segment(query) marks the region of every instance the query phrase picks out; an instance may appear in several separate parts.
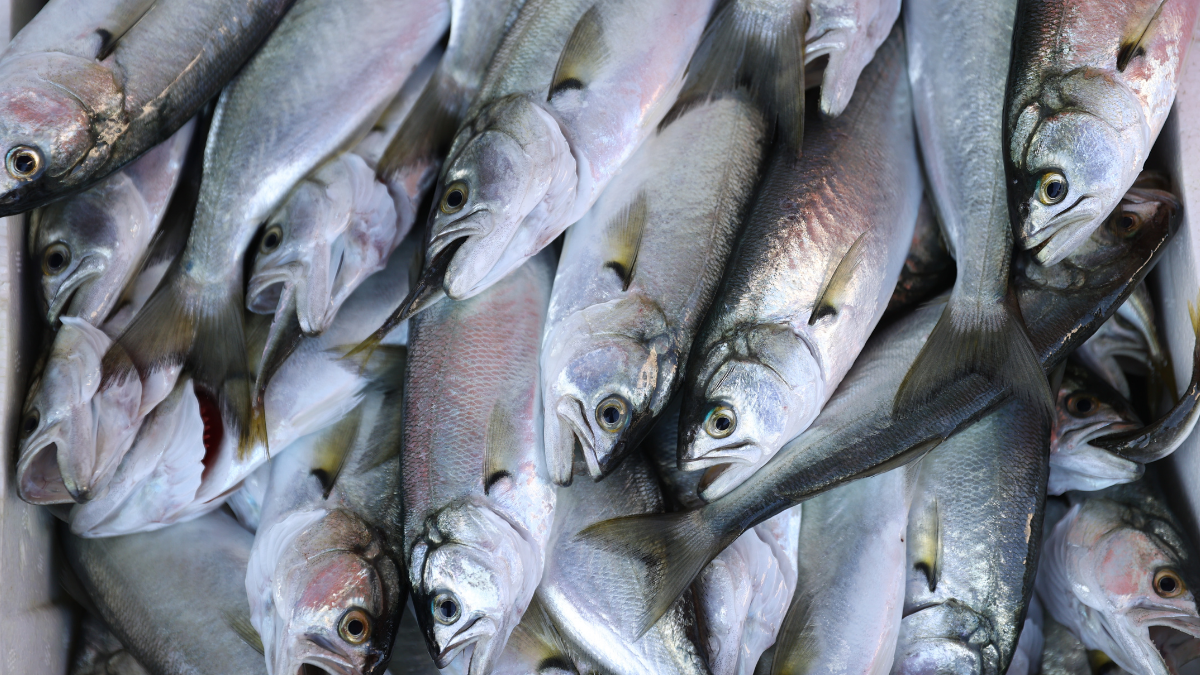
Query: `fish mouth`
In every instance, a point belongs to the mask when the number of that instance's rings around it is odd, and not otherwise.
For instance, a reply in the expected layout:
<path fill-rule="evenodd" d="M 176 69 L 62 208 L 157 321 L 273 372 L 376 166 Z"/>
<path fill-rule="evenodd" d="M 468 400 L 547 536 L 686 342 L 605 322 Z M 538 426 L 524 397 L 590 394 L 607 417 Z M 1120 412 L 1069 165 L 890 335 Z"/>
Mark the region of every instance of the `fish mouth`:
<path fill-rule="evenodd" d="M 19 497 L 28 503 L 40 505 L 67 504 L 76 501 L 66 488 L 57 460 L 57 443 L 52 441 L 23 457 L 17 467 L 18 487 Z"/>
<path fill-rule="evenodd" d="M 722 496 L 742 482 L 757 470 L 757 457 L 751 458 L 737 451 L 754 445 L 750 442 L 745 441 L 715 449 L 700 457 L 680 460 L 679 467 L 682 471 L 688 472 L 704 470 L 697 487 L 697 495 L 706 502 L 710 502 Z"/>
<path fill-rule="evenodd" d="M 256 273 L 248 282 L 246 296 L 246 306 L 249 311 L 260 314 L 271 314 L 275 312 L 280 298 L 286 285 L 294 283 L 298 275 L 296 268 L 300 263 L 289 263 L 289 264 Z"/>
<path fill-rule="evenodd" d="M 480 208 L 449 224 L 448 228 L 431 237 L 428 247 L 428 253 L 431 258 L 439 253 L 457 239 L 465 239 L 471 237 L 483 237 L 491 233 L 491 228 L 486 228 L 480 223 L 481 219 L 475 216 L 486 212 Z"/>
<path fill-rule="evenodd" d="M 1182 617 L 1167 624 L 1156 624 L 1148 627 L 1148 636 L 1158 653 L 1169 675 L 1179 675 L 1181 667 L 1200 658 L 1200 627 L 1194 624 L 1190 617 Z"/>
<path fill-rule="evenodd" d="M 445 669 L 464 649 L 475 644 L 481 640 L 488 639 L 494 632 L 490 621 L 477 617 L 461 629 L 435 657 L 435 664 L 440 669 Z"/>
<path fill-rule="evenodd" d="M 1025 239 L 1022 243 L 1023 248 L 1029 250 L 1037 262 L 1044 266 L 1054 265 L 1072 253 L 1100 224 L 1100 199 L 1086 194 L 1069 207 L 1054 216 L 1055 226 Z"/>
<path fill-rule="evenodd" d="M 588 464 L 589 471 L 595 478 L 599 465 L 595 451 L 594 433 L 583 411 L 583 406 L 581 400 L 569 395 L 563 395 L 555 406 L 555 412 L 558 418 L 560 427 L 559 435 L 571 434 L 579 445 Z M 565 447 L 566 443 L 562 443 L 559 447 Z"/>
<path fill-rule="evenodd" d="M 47 312 L 47 321 L 52 325 L 56 323 L 60 317 L 70 306 L 74 298 L 82 286 L 100 276 L 100 270 L 84 270 L 77 268 L 77 270 L 56 292 Z"/>

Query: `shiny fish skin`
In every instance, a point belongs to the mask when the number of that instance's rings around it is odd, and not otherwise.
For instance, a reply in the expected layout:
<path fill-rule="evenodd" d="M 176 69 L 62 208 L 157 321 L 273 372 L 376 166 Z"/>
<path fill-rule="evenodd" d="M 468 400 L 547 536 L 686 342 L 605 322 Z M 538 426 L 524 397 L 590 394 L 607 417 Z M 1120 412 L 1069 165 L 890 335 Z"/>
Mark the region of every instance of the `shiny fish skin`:
<path fill-rule="evenodd" d="M 861 72 L 873 58 L 877 49 L 887 38 L 900 13 L 900 0 L 809 0 L 808 9 L 811 21 L 805 39 L 805 65 L 824 57 L 828 57 L 821 84 L 820 112 L 827 117 L 836 117 L 842 113 L 851 99 Z"/>
<path fill-rule="evenodd" d="M 1017 242 L 1021 248 L 1032 250 L 1040 264 L 1055 264 L 1080 244 L 1104 220 L 1135 181 L 1170 110 L 1200 5 L 1194 0 L 1021 0 L 1013 43 L 1013 57 L 1005 115 L 1005 145 L 1011 180 L 1010 198 Z"/>
<path fill-rule="evenodd" d="M 15 147 L 30 147 L 39 157 L 36 170 L 27 177 L 8 166 L 0 176 L 0 215 L 14 215 L 86 188 L 116 171 L 174 133 L 222 88 L 259 46 L 293 4 L 293 0 L 116 0 L 55 0 L 37 14 L 0 56 L 0 150 L 7 158 Z"/>
<path fill-rule="evenodd" d="M 756 180 L 767 129 L 761 113 L 740 94 L 693 106 L 645 142 L 588 213 L 568 231 L 555 280 L 541 355 L 547 464 L 556 483 L 569 483 L 576 444 L 581 448 L 593 479 L 602 478 L 642 440 L 678 385 L 691 343 L 714 295 Z M 622 410 L 616 424 L 603 420 L 604 411 Z"/>
<path fill-rule="evenodd" d="M 1071 359 L 1067 363 L 1057 394 L 1055 423 L 1051 437 L 1050 472 L 1047 494 L 1060 495 L 1072 490 L 1099 490 L 1115 484 L 1136 481 L 1144 474 L 1143 465 L 1120 456 L 1110 451 L 1090 444 L 1091 440 L 1115 432 L 1139 428 L 1140 421 L 1127 400 L 1093 372 Z"/>
<path fill-rule="evenodd" d="M 441 303 L 414 317 L 410 330 L 404 413 L 405 451 L 402 458 L 405 551 L 413 604 L 431 656 L 442 668 L 461 653 L 468 653 L 470 675 L 487 675 L 500 657 L 508 637 L 529 604 L 542 573 L 556 496 L 547 474 L 541 444 L 542 429 L 537 358 L 553 272 L 553 260 L 548 250 L 484 293 L 466 301 Z"/>
<path fill-rule="evenodd" d="M 769 166 L 709 314 L 693 343 L 683 389 L 679 461 L 686 470 L 708 469 L 700 494 L 708 501 L 726 494 L 774 456 L 781 446 L 808 427 L 848 371 L 884 311 L 905 258 L 921 196 L 920 174 L 913 134 L 901 32 L 897 29 L 858 82 L 857 94 L 844 116 L 809 126 L 799 161 L 779 150 Z M 729 410 L 734 422 L 729 430 L 709 430 L 710 416 Z"/>

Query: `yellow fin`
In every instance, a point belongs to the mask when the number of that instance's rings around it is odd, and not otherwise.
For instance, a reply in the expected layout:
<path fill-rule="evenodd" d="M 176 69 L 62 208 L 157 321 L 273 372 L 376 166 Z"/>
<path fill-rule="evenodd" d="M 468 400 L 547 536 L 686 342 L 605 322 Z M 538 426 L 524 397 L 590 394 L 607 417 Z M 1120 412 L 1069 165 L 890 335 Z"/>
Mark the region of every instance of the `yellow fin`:
<path fill-rule="evenodd" d="M 942 544 L 940 528 L 940 517 L 936 494 L 920 506 L 915 503 L 910 514 L 907 532 L 907 546 L 910 568 L 924 572 L 928 581 L 929 592 L 935 591 L 940 577 L 940 563 L 942 555 Z"/>
<path fill-rule="evenodd" d="M 622 281 L 622 290 L 628 290 L 634 274 L 646 223 L 648 210 L 646 192 L 640 191 L 634 198 L 609 224 L 605 232 L 604 250 L 607 259 L 603 267 L 613 270 Z"/>
<path fill-rule="evenodd" d="M 813 325 L 819 320 L 827 316 L 836 316 L 844 302 L 844 295 L 862 259 L 862 253 L 867 232 L 866 230 L 856 238 L 830 275 L 826 279 L 822 288 L 819 292 L 807 325 Z"/>
<path fill-rule="evenodd" d="M 507 418 L 508 413 L 501 401 L 497 401 L 493 406 L 489 419 L 485 442 L 483 477 L 485 493 L 496 483 L 502 479 L 512 477 L 506 466 L 505 457 L 517 442 L 512 427 Z"/>
<path fill-rule="evenodd" d="M 597 71 L 608 59 L 609 53 L 604 37 L 600 14 L 597 6 L 593 5 L 579 20 L 567 42 L 556 66 L 548 96 L 548 100 L 564 90 L 585 88 L 594 78 Z"/>
<path fill-rule="evenodd" d="M 318 442 L 310 473 L 321 482 L 324 497 L 328 498 L 344 466 L 348 455 L 356 440 L 362 416 L 361 407 L 356 407 L 353 411 L 323 432 Z"/>

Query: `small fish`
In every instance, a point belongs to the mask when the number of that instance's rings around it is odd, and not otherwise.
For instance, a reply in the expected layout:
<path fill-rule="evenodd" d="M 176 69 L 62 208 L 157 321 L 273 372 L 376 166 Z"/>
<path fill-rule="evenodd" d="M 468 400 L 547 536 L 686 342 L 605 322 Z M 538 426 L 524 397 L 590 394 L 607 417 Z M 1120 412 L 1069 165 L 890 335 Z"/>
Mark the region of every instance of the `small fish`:
<path fill-rule="evenodd" d="M 1047 493 L 1058 496 L 1070 490 L 1099 490 L 1115 484 L 1135 481 L 1143 475 L 1143 465 L 1091 443 L 1098 438 L 1113 433 L 1142 427 L 1130 403 L 1100 377 L 1074 360 L 1069 360 L 1057 392 L 1056 419 L 1051 439 L 1050 470 Z"/>
<path fill-rule="evenodd" d="M 0 149 L 5 159 L 0 178 L 0 215 L 14 215 L 80 191 L 115 172 L 176 132 L 237 73 L 293 4 L 292 0 L 54 0 L 34 16 L 0 56 Z"/>
<path fill-rule="evenodd" d="M 810 19 L 805 40 L 805 65 L 827 56 L 821 85 L 820 110 L 825 117 L 836 117 L 842 113 L 851 99 L 861 72 L 873 58 L 877 49 L 887 39 L 900 13 L 900 0 L 808 0 L 808 10 Z"/>
<path fill-rule="evenodd" d="M 1037 577 L 1037 590 L 1048 615 L 1074 633 L 1088 649 L 1100 650 L 1128 672 L 1161 675 L 1177 674 L 1186 663 L 1200 657 L 1200 615 L 1193 592 L 1200 580 L 1196 574 L 1196 554 L 1151 474 L 1137 482 L 1114 486 L 1096 493 L 1070 493 L 1070 510 L 1052 527 L 1043 546 L 1041 568 Z"/>
<path fill-rule="evenodd" d="M 1173 401 L 1177 392 L 1174 374 L 1166 348 L 1158 333 L 1153 302 L 1145 285 L 1141 284 L 1134 293 L 1101 328 L 1076 351 L 1076 357 L 1098 374 L 1102 376 L 1126 398 L 1132 397 L 1125 370 L 1148 377 L 1148 391 L 1153 397 L 1160 388 Z"/>
<path fill-rule="evenodd" d="M 1013 43 L 1013 56 L 1005 108 L 1004 138 L 1010 182 L 1009 193 L 1017 242 L 1042 264 L 1054 265 L 1082 243 L 1107 217 L 1138 176 L 1171 109 L 1200 6 L 1192 0 L 1106 0 L 1099 2 L 1072 0 L 1021 0 Z"/>
<path fill-rule="evenodd" d="M 685 377 L 679 460 L 683 469 L 707 471 L 699 489 L 708 502 L 729 492 L 771 459 L 782 445 L 806 429 L 838 386 L 883 314 L 905 258 L 921 197 L 920 171 L 914 141 L 902 33 L 898 28 L 863 74 L 846 115 L 809 126 L 801 158 L 777 147 L 715 299 L 692 347 Z"/>

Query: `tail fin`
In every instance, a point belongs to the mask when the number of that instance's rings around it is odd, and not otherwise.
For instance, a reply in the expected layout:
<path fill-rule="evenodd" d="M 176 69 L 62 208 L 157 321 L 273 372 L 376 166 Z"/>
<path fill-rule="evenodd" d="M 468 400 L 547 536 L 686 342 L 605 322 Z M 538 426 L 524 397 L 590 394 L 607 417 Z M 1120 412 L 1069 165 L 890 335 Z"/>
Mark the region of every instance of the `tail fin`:
<path fill-rule="evenodd" d="M 667 611 L 689 586 L 702 569 L 742 532 L 723 534 L 713 529 L 713 523 L 703 518 L 705 508 L 694 511 L 628 516 L 596 523 L 580 532 L 576 537 L 588 541 L 596 547 L 641 562 L 645 568 L 640 612 L 634 618 L 638 637 L 644 635 Z"/>
<path fill-rule="evenodd" d="M 807 31 L 808 18 L 806 2 L 783 3 L 784 8 L 756 7 L 746 0 L 727 0 L 716 11 L 689 66 L 688 78 L 675 109 L 664 119 L 663 126 L 682 115 L 688 106 L 745 85 L 767 119 L 775 124 L 780 137 L 792 152 L 799 151 L 803 128 L 805 83 L 804 64 L 804 37 Z"/>
<path fill-rule="evenodd" d="M 905 377 L 894 400 L 893 414 L 916 411 L 934 400 L 950 385 L 971 375 L 979 375 L 1004 385 L 1010 393 L 1039 407 L 1049 419 L 1055 419 L 1054 399 L 1043 369 L 1026 332 L 1011 290 L 1007 301 L 1000 305 L 996 317 L 990 321 L 964 321 L 956 318 L 956 304 L 953 296 L 945 308 L 933 330 Z"/>

